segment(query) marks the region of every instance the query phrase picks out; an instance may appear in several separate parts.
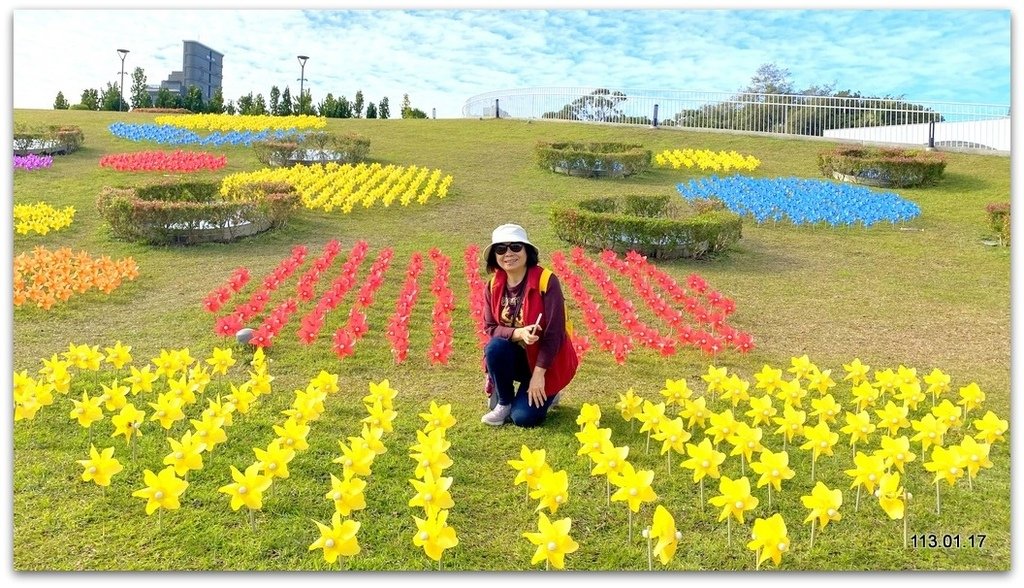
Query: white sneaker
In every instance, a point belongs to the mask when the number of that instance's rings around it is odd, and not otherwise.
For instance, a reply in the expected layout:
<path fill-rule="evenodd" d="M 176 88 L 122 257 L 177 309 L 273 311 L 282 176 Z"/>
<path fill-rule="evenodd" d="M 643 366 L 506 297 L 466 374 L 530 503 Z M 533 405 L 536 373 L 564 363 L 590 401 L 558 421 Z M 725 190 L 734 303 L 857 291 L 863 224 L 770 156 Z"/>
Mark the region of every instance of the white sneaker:
<path fill-rule="evenodd" d="M 510 415 L 511 411 L 511 404 L 507 405 L 503 405 L 497 404 L 493 409 L 482 417 L 480 422 L 493 426 L 498 426 L 503 425 Z"/>

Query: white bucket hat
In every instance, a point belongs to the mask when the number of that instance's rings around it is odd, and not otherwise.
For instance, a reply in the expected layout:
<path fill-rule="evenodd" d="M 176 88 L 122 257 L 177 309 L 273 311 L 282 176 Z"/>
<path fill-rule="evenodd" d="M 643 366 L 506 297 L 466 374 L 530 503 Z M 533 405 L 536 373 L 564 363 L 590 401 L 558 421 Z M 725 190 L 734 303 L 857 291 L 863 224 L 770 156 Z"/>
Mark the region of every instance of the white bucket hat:
<path fill-rule="evenodd" d="M 534 253 L 539 255 L 539 249 L 529 241 L 525 229 L 519 225 L 515 224 L 504 224 L 493 230 L 492 235 L 491 244 L 484 250 L 483 255 L 485 260 L 489 258 L 494 245 L 504 243 L 510 243 L 519 242 L 523 243 L 532 249 Z"/>

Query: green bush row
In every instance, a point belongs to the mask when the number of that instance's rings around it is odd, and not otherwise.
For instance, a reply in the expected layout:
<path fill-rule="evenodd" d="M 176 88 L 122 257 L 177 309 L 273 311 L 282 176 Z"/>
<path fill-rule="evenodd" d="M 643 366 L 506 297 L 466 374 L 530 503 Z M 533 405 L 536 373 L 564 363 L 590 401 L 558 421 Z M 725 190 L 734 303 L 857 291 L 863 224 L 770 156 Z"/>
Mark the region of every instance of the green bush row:
<path fill-rule="evenodd" d="M 624 254 L 631 250 L 651 258 L 668 259 L 683 257 L 698 258 L 716 254 L 728 248 L 741 238 L 742 218 L 724 208 L 719 200 L 715 206 L 704 203 L 698 208 L 680 199 L 673 199 L 668 196 L 631 196 L 596 198 L 576 203 L 558 202 L 551 209 L 552 224 L 558 237 L 572 244 L 594 250 L 608 249 Z"/>
<path fill-rule="evenodd" d="M 841 146 L 831 150 L 818 153 L 818 167 L 826 177 L 833 177 L 837 173 L 857 179 L 897 188 L 910 187 L 935 183 L 942 175 L 946 166 L 945 157 L 939 153 L 913 149 L 889 148 L 874 148 L 855 146 Z"/>
<path fill-rule="evenodd" d="M 333 162 L 340 163 L 354 163 L 364 161 L 367 157 L 370 147 L 370 140 L 356 133 L 351 133 L 340 136 L 321 131 L 307 133 L 294 140 L 268 140 L 256 142 L 253 145 L 257 157 L 264 165 L 277 167 L 304 164 Z"/>
<path fill-rule="evenodd" d="M 30 126 L 22 124 L 16 124 L 13 134 L 13 152 L 17 155 L 23 155 L 29 152 L 52 154 L 60 153 L 65 154 L 78 150 L 84 142 L 84 134 L 80 127 L 74 126 L 49 125 L 43 126 Z"/>
<path fill-rule="evenodd" d="M 188 244 L 209 241 L 226 241 L 283 225 L 299 202 L 299 196 L 290 184 L 278 182 L 248 184 L 237 189 L 241 193 L 220 197 L 218 183 L 206 182 L 173 183 L 165 182 L 143 187 L 105 187 L 97 198 L 97 207 L 101 215 L 109 224 L 115 236 L 126 240 L 159 245 Z"/>
<path fill-rule="evenodd" d="M 623 177 L 647 171 L 652 166 L 652 152 L 644 148 L 639 144 L 608 142 L 585 143 L 581 142 L 564 142 L 556 143 L 540 141 L 535 147 L 535 159 L 540 167 L 559 173 L 577 176 L 592 177 L 608 176 L 615 177 Z"/>

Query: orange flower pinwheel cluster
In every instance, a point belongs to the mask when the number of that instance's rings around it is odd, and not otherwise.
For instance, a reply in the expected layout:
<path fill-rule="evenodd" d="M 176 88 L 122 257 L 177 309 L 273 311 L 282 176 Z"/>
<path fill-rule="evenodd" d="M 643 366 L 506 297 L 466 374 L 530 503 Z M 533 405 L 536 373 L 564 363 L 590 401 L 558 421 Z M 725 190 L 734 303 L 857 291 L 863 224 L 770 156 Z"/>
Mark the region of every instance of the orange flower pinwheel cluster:
<path fill-rule="evenodd" d="M 14 229 L 16 234 L 26 234 L 33 232 L 44 235 L 51 231 L 56 231 L 69 226 L 72 222 L 76 211 L 74 207 L 69 206 L 59 210 L 44 202 L 40 202 L 31 205 L 23 204 L 15 204 L 13 208 Z"/>
<path fill-rule="evenodd" d="M 127 257 L 116 261 L 105 255 L 94 259 L 85 250 L 74 254 L 70 248 L 61 248 L 54 251 L 38 246 L 30 254 L 22 253 L 14 258 L 13 289 L 13 303 L 16 308 L 33 301 L 39 309 L 49 310 L 55 303 L 68 301 L 73 294 L 81 294 L 93 289 L 109 294 L 119 287 L 124 280 L 134 280 L 138 275 L 138 268 L 133 258 Z"/>

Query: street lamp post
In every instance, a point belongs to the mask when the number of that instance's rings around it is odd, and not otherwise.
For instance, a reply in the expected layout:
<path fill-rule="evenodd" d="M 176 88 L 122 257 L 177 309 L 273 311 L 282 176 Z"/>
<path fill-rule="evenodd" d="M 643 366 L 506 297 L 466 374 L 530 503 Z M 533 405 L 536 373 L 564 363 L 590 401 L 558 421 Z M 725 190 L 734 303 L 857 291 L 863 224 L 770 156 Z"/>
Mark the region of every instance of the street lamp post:
<path fill-rule="evenodd" d="M 117 49 L 117 53 L 118 53 L 121 59 L 122 64 L 121 73 L 121 80 L 119 90 L 119 111 L 123 111 L 123 95 L 124 73 L 124 63 L 126 56 L 130 51 L 127 49 Z"/>
<path fill-rule="evenodd" d="M 299 114 L 302 114 L 304 101 L 304 96 L 303 92 L 304 88 L 304 68 L 305 64 L 309 57 L 305 55 L 297 55 L 300 65 L 300 85 L 299 108 Z"/>

